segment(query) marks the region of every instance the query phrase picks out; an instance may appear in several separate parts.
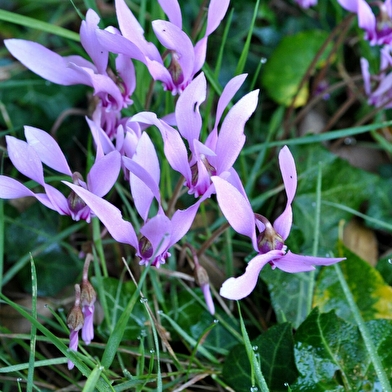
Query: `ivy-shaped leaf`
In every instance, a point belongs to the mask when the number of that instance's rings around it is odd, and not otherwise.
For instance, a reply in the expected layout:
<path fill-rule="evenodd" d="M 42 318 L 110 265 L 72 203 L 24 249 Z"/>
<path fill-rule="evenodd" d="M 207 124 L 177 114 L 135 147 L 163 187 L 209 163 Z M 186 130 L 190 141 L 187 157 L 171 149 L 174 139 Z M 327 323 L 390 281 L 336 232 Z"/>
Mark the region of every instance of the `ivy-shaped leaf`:
<path fill-rule="evenodd" d="M 345 247 L 343 252 L 348 259 L 340 263 L 340 266 L 345 278 L 364 320 L 380 319 L 392 319 L 392 287 L 386 284 L 378 271 Z M 337 315 L 347 321 L 355 323 L 348 303 L 342 289 L 337 276 L 333 268 L 326 268 L 321 271 L 317 282 L 314 299 L 314 305 L 319 307 L 321 311 L 326 312 L 334 309 Z"/>
<path fill-rule="evenodd" d="M 291 385 L 292 391 L 308 392 L 313 391 L 377 391 L 378 379 L 372 364 L 361 335 L 357 326 L 348 323 L 336 316 L 333 312 L 321 313 L 316 307 L 309 316 L 299 328 L 295 335 L 295 357 L 298 370 L 300 374 L 295 384 Z M 372 339 L 386 372 L 392 381 L 392 353 L 390 349 L 392 342 L 392 320 L 373 320 L 367 322 L 367 326 L 372 332 Z"/>
<path fill-rule="evenodd" d="M 135 290 L 135 285 L 132 281 L 124 282 L 114 278 L 107 277 L 102 279 L 102 283 L 105 288 L 105 297 L 109 314 L 104 315 L 109 319 L 110 331 L 107 327 L 107 323 L 102 323 L 99 327 L 99 331 L 106 336 L 110 335 L 116 325 L 118 320 L 126 307 L 131 297 Z M 123 340 L 136 340 L 146 329 L 146 323 L 149 319 L 144 306 L 138 301 L 135 305 L 132 312 L 127 326 L 124 331 Z M 95 278 L 91 278 L 93 285 L 96 286 L 97 282 Z"/>
<path fill-rule="evenodd" d="M 279 323 L 286 321 L 292 322 L 293 327 L 296 328 L 304 321 L 308 314 L 308 308 L 307 304 L 308 292 L 311 276 L 307 273 L 290 274 L 278 269 L 273 270 L 268 264 L 261 272 L 261 277 L 267 285 L 269 290 L 272 305 Z"/>
<path fill-rule="evenodd" d="M 290 323 L 284 323 L 271 327 L 268 331 L 251 342 L 254 350 L 260 359 L 261 369 L 268 386 L 272 392 L 287 391 L 287 386 L 294 382 L 298 373 L 294 361 L 292 329 Z M 225 361 L 222 374 L 225 382 L 237 392 L 249 392 L 251 387 L 251 369 L 245 347 L 244 345 L 237 345 L 230 352 Z"/>

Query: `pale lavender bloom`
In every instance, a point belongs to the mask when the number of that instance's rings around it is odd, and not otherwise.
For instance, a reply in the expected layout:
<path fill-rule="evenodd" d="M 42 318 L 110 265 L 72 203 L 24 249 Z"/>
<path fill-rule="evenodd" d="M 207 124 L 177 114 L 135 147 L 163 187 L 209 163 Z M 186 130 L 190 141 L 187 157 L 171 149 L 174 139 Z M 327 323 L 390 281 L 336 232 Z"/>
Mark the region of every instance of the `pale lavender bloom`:
<path fill-rule="evenodd" d="M 316 5 L 318 0 L 295 0 L 296 3 L 302 8 L 306 9 L 311 7 L 312 6 Z"/>
<path fill-rule="evenodd" d="M 15 179 L 0 175 L 0 198 L 7 199 L 12 199 L 30 196 L 34 197 L 47 207 L 56 211 L 62 215 L 68 215 L 77 221 L 81 219 L 89 222 L 91 218 L 91 211 L 82 200 L 73 193 L 66 197 L 58 190 L 45 182 L 43 164 L 44 164 L 60 173 L 70 176 L 74 183 L 88 189 L 93 193 L 101 197 L 107 194 L 117 179 L 121 164 L 121 156 L 116 150 L 97 159 L 88 174 L 86 183 L 78 172 L 72 172 L 63 153 L 54 138 L 44 131 L 37 128 L 25 126 L 25 134 L 27 142 L 23 141 L 11 136 L 6 136 L 8 156 L 17 170 L 24 175 L 36 182 L 44 188 L 45 193 L 35 193 Z"/>
<path fill-rule="evenodd" d="M 202 118 L 199 111 L 200 104 L 206 99 L 207 87 L 204 74 L 200 73 L 191 83 L 178 99 L 175 110 L 175 115 L 178 131 L 159 118 L 153 113 L 143 112 L 134 116 L 133 120 L 157 126 L 163 137 L 165 155 L 172 168 L 182 174 L 185 179 L 185 184 L 189 189 L 189 193 L 198 197 L 206 193 L 211 184 L 211 176 L 230 177 L 234 178 L 236 174 L 232 166 L 240 153 L 245 142 L 244 127 L 246 122 L 253 113 L 256 107 L 258 98 L 258 90 L 252 91 L 240 99 L 229 111 L 225 117 L 218 133 L 218 127 L 224 111 L 235 94 L 244 82 L 246 75 L 239 75 L 229 81 L 222 93 L 218 102 L 214 127 L 203 144 L 199 139 L 202 127 Z M 186 139 L 190 152 L 189 154 L 182 138 Z"/>
<path fill-rule="evenodd" d="M 368 103 L 376 107 L 388 108 L 392 108 L 392 73 L 387 74 L 387 72 L 392 66 L 392 58 L 391 54 L 392 48 L 389 44 L 381 49 L 380 74 L 371 76 L 369 72 L 369 63 L 365 58 L 361 58 L 361 67 L 365 92 L 368 98 Z M 377 82 L 377 87 L 373 90 L 371 84 L 372 79 Z"/>
<path fill-rule="evenodd" d="M 130 97 L 134 90 L 136 82 L 134 68 L 131 60 L 126 56 L 118 55 L 116 59 L 116 75 L 107 70 L 109 54 L 99 43 L 96 36 L 96 32 L 100 18 L 91 8 L 87 13 L 86 20 L 82 22 L 80 31 L 81 43 L 93 62 L 87 60 L 80 56 L 75 55 L 63 57 L 35 42 L 18 39 L 10 39 L 3 41 L 10 53 L 29 69 L 40 76 L 56 84 L 67 85 L 83 84 L 94 88 L 94 95 L 99 98 L 99 102 L 93 115 L 99 119 L 99 123 L 111 137 L 120 117 L 120 110 L 133 103 Z"/>
<path fill-rule="evenodd" d="M 253 212 L 249 201 L 244 194 L 235 187 L 220 177 L 212 177 L 216 192 L 219 205 L 226 218 L 235 231 L 251 238 L 254 250 L 258 253 L 248 264 L 245 273 L 237 278 L 230 278 L 223 283 L 220 292 L 222 296 L 229 299 L 238 300 L 248 296 L 255 288 L 261 269 L 268 263 L 274 268 L 278 268 L 286 272 L 293 273 L 315 270 L 315 265 L 329 265 L 344 260 L 343 258 L 325 258 L 299 255 L 291 253 L 284 244 L 289 234 L 292 224 L 292 210 L 291 205 L 296 191 L 297 181 L 297 176 L 294 159 L 286 145 L 279 153 L 279 162 L 287 197 L 287 203 L 284 211 L 275 221 L 273 225 L 264 217 Z M 255 235 L 257 227 L 259 234 Z"/>
<path fill-rule="evenodd" d="M 376 17 L 370 6 L 365 0 L 338 0 L 338 1 L 342 7 L 351 12 L 358 14 L 358 21 L 359 27 L 365 31 L 365 38 L 369 41 L 371 45 L 383 45 L 392 43 L 392 0 L 378 1 L 374 2 L 374 5 L 379 9 Z"/>
<path fill-rule="evenodd" d="M 143 133 L 132 159 L 124 157 L 124 163 L 130 172 L 130 186 L 136 209 L 144 222 L 140 230 L 140 237 L 138 238 L 131 223 L 123 219 L 120 210 L 105 200 L 97 196 L 80 186 L 65 182 L 87 205 L 101 221 L 115 240 L 119 242 L 128 244 L 135 248 L 141 264 L 147 264 L 159 267 L 170 256 L 169 249 L 187 233 L 194 219 L 201 202 L 211 194 L 208 194 L 186 210 L 177 210 L 171 218 L 167 217 L 162 209 L 159 188 L 160 171 L 158 159 L 153 145 L 147 133 Z M 150 208 L 154 198 L 158 203 L 158 213 L 153 217 L 149 217 Z"/>
<path fill-rule="evenodd" d="M 170 21 L 156 20 L 152 22 L 154 32 L 159 41 L 168 51 L 171 58 L 170 64 L 167 68 L 156 46 L 145 39 L 143 30 L 139 23 L 126 4 L 124 0 L 115 0 L 118 23 L 121 32 L 114 28 L 109 28 L 105 31 L 96 32 L 100 42 L 107 50 L 116 53 L 120 53 L 143 62 L 147 67 L 153 79 L 161 81 L 165 90 L 171 91 L 173 95 L 180 93 L 186 88 L 196 73 L 200 71 L 205 62 L 208 36 L 217 29 L 229 6 L 229 0 L 211 0 L 208 9 L 206 33 L 194 46 L 189 37 L 183 32 L 181 11 L 177 0 L 159 0 L 160 4 Z"/>

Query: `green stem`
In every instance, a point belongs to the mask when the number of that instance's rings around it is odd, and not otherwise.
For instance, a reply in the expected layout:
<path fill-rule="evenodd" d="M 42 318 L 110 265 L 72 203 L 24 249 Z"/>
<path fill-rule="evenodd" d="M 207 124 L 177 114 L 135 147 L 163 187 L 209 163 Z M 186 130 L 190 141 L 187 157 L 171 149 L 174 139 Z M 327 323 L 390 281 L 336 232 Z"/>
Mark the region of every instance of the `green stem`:
<path fill-rule="evenodd" d="M 334 267 L 339 280 L 341 286 L 345 295 L 358 326 L 372 362 L 375 370 L 380 382 L 382 388 L 381 389 L 385 392 L 392 392 L 392 390 L 387 374 L 386 374 L 382 364 L 380 358 L 377 353 L 377 349 L 373 343 L 370 332 L 367 327 L 364 321 L 356 304 L 353 296 L 342 272 L 339 264 L 334 264 Z"/>
<path fill-rule="evenodd" d="M 319 162 L 318 167 L 318 173 L 316 189 L 316 197 L 315 220 L 315 226 L 314 224 L 315 230 L 314 239 L 312 252 L 313 256 L 317 256 L 319 243 L 320 226 L 321 206 L 321 195 L 322 175 L 321 162 Z M 312 308 L 315 277 L 315 269 L 309 273 L 308 299 L 307 312 L 310 313 Z"/>

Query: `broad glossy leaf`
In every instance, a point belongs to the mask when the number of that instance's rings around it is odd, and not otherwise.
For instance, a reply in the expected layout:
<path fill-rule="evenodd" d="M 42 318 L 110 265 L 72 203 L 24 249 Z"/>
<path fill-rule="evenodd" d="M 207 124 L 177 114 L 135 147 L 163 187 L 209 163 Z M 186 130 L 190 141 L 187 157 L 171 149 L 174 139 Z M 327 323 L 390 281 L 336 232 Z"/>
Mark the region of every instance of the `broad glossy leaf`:
<path fill-rule="evenodd" d="M 380 273 L 366 262 L 345 248 L 344 251 L 347 259 L 339 264 L 364 320 L 381 319 L 392 319 L 392 287 L 386 284 Z M 326 312 L 334 309 L 337 315 L 347 321 L 355 322 L 348 303 L 345 297 L 334 268 L 326 268 L 321 271 L 316 287 L 314 299 L 314 305 L 319 307 L 321 311 Z"/>
<path fill-rule="evenodd" d="M 295 384 L 291 385 L 292 391 L 310 392 L 327 391 L 381 391 L 376 374 L 358 328 L 337 317 L 333 312 L 321 313 L 316 307 L 295 333 L 295 358 L 298 370 L 300 374 Z M 372 320 L 367 323 L 367 328 L 372 331 L 372 339 L 386 372 L 392 381 L 392 353 L 390 349 L 392 342 L 392 322 L 388 320 Z"/>
<path fill-rule="evenodd" d="M 32 206 L 25 210 L 13 220 L 11 224 L 6 225 L 5 247 L 6 259 L 9 265 L 17 263 L 32 251 L 37 272 L 38 290 L 38 295 L 43 296 L 51 296 L 55 295 L 62 289 L 68 285 L 73 285 L 80 274 L 82 269 L 82 261 L 71 257 L 68 253 L 64 251 L 60 243 L 52 241 L 53 237 L 59 232 L 59 215 L 55 212 L 47 209 L 38 203 L 34 203 Z M 27 292 L 31 292 L 31 273 L 29 267 L 23 266 L 17 276 L 20 287 Z M 42 250 L 38 253 L 34 252 L 37 248 Z"/>
<path fill-rule="evenodd" d="M 291 326 L 288 322 L 271 327 L 268 331 L 251 342 L 254 350 L 258 355 L 260 359 L 262 373 L 271 391 L 287 391 L 287 386 L 294 382 L 298 373 L 294 362 L 293 349 L 293 340 Z M 246 351 L 244 345 L 237 345 L 230 352 L 225 361 L 222 374 L 225 382 L 237 392 L 249 392 L 251 387 L 251 369 Z"/>
<path fill-rule="evenodd" d="M 102 280 L 109 314 L 104 315 L 108 318 L 110 326 L 110 332 L 107 328 L 107 324 L 103 323 L 99 326 L 100 332 L 105 335 L 108 336 L 115 327 L 119 318 L 123 312 L 136 288 L 134 283 L 131 281 L 123 282 L 114 278 L 107 277 Z M 147 328 L 146 323 L 149 319 L 143 304 L 138 301 L 135 305 L 132 312 L 127 326 L 124 331 L 123 340 L 135 340 L 140 336 L 145 334 Z M 96 278 L 91 278 L 93 285 L 96 286 L 97 282 Z"/>
<path fill-rule="evenodd" d="M 340 204 L 358 210 L 364 202 L 369 200 L 379 183 L 377 176 L 353 167 L 346 161 L 337 157 L 316 143 L 311 145 L 294 147 L 291 149 L 295 158 L 299 179 L 297 194 L 294 200 L 293 209 L 293 220 L 295 228 L 302 231 L 304 242 L 301 246 L 301 251 L 309 255 L 312 250 L 316 226 L 316 188 L 318 172 L 318 164 L 321 163 L 322 174 L 321 197 L 321 208 L 318 255 L 323 256 L 331 253 L 338 237 L 338 227 L 340 220 L 344 219 L 348 220 L 352 217 L 350 213 L 326 204 L 330 202 Z"/>
<path fill-rule="evenodd" d="M 182 329 L 195 340 L 199 340 L 208 328 L 213 324 L 217 317 L 212 315 L 203 307 L 195 299 L 188 291 L 180 291 L 178 298 L 178 308 L 169 312 L 169 316 L 173 318 Z M 229 350 L 238 342 L 224 326 L 223 323 L 217 323 L 209 332 L 205 339 L 203 339 L 203 347 L 210 349 Z M 239 333 L 240 330 L 239 326 L 234 325 L 229 318 L 221 309 L 217 307 L 216 312 Z M 204 302 L 204 298 L 200 289 L 194 289 L 194 293 Z M 176 339 L 176 333 L 170 329 L 170 325 L 165 325 L 172 335 L 172 339 Z"/>
<path fill-rule="evenodd" d="M 290 274 L 278 269 L 272 270 L 268 264 L 262 271 L 260 276 L 267 285 L 270 293 L 272 305 L 274 309 L 278 322 L 290 321 L 296 329 L 304 320 L 308 314 L 308 307 L 307 303 L 308 293 L 311 276 L 309 273 L 304 273 Z"/>
<path fill-rule="evenodd" d="M 311 30 L 302 32 L 283 38 L 265 65 L 262 77 L 262 82 L 270 97 L 280 104 L 287 106 L 291 104 L 292 100 L 297 92 L 301 81 L 312 61 L 328 36 L 328 33 L 320 30 Z M 307 82 L 296 96 L 295 107 L 305 105 L 309 94 Z M 328 46 L 327 52 L 324 53 L 317 64 L 320 65 L 324 61 L 331 46 Z"/>

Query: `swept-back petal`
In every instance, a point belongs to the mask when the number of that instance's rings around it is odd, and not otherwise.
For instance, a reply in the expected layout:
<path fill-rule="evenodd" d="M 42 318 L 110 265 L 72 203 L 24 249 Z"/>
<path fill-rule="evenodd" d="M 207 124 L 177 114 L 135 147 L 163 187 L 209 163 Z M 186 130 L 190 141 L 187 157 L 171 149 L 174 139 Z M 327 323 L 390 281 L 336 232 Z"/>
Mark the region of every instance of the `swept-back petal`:
<path fill-rule="evenodd" d="M 177 26 L 178 28 L 182 29 L 182 18 L 180 6 L 177 0 L 158 0 L 159 3 L 161 7 L 165 13 L 168 17 L 170 22 Z"/>
<path fill-rule="evenodd" d="M 142 123 L 154 125 L 158 128 L 164 141 L 164 153 L 172 168 L 182 174 L 187 180 L 191 181 L 191 173 L 188 160 L 188 156 L 186 147 L 178 131 L 157 118 L 156 114 L 148 112 L 141 112 L 134 116 L 132 120 Z"/>
<path fill-rule="evenodd" d="M 69 60 L 65 58 L 37 43 L 29 41 L 17 39 L 9 39 L 4 41 L 5 45 L 12 55 L 33 72 L 47 80 L 57 84 L 63 85 L 84 84 L 90 85 L 86 76 L 79 73 L 68 67 Z"/>
<path fill-rule="evenodd" d="M 294 198 L 296 192 L 297 182 L 297 176 L 294 158 L 286 145 L 281 150 L 279 154 L 279 162 L 280 168 L 282 175 L 287 197 L 287 201 L 285 209 L 281 215 L 276 219 L 273 225 L 274 229 L 279 233 L 284 240 L 286 240 L 290 232 L 292 224 L 292 211 L 291 204 Z"/>
<path fill-rule="evenodd" d="M 121 154 L 115 150 L 97 160 L 91 168 L 89 173 L 87 177 L 87 186 L 90 191 L 96 195 L 102 197 L 106 195 L 110 190 L 113 186 L 117 179 L 121 168 Z"/>
<path fill-rule="evenodd" d="M 242 74 L 232 78 L 226 85 L 223 90 L 218 102 L 217 106 L 215 123 L 214 128 L 217 128 L 221 118 L 224 111 L 228 105 L 240 88 L 244 82 L 248 74 Z"/>
<path fill-rule="evenodd" d="M 199 109 L 201 103 L 205 101 L 207 85 L 204 73 L 201 73 L 191 82 L 178 99 L 175 111 L 177 126 L 182 136 L 193 146 L 193 139 L 199 139 L 201 129 L 202 121 Z"/>
<path fill-rule="evenodd" d="M 358 4 L 359 0 L 338 0 L 338 2 L 342 7 L 351 12 L 356 13 L 357 13 L 358 9 Z"/>
<path fill-rule="evenodd" d="M 375 33 L 376 25 L 376 18 L 368 3 L 364 0 L 357 0 L 358 6 L 358 25 L 363 29 L 368 32 L 369 37 L 370 41 L 373 37 L 371 35 Z"/>
<path fill-rule="evenodd" d="M 14 137 L 6 135 L 7 148 L 8 154 L 11 161 L 18 171 L 27 177 L 32 179 L 41 185 L 45 185 L 43 174 L 43 167 L 40 159 L 36 151 L 27 143 Z"/>
<path fill-rule="evenodd" d="M 158 50 L 153 44 L 148 42 L 145 38 L 143 29 L 131 11 L 126 4 L 124 0 L 115 0 L 116 13 L 120 29 L 123 36 L 135 44 L 144 54 L 146 56 L 153 60 L 160 61 L 160 55 Z"/>
<path fill-rule="evenodd" d="M 227 11 L 230 1 L 231 0 L 211 0 L 209 5 L 207 21 L 206 36 L 210 35 L 214 31 L 218 28 Z"/>
<path fill-rule="evenodd" d="M 232 107 L 226 116 L 220 130 L 216 146 L 216 162 L 212 161 L 216 169 L 218 175 L 222 172 L 229 170 L 232 166 L 240 153 L 245 142 L 244 128 L 246 122 L 253 113 L 256 108 L 258 100 L 258 90 L 254 90 L 246 95 Z"/>
<path fill-rule="evenodd" d="M 0 174 L 0 199 L 12 199 L 31 196 L 35 197 L 34 193 L 24 185 L 12 178 Z"/>
<path fill-rule="evenodd" d="M 155 34 L 162 45 L 168 49 L 174 52 L 181 69 L 178 78 L 173 77 L 173 81 L 175 85 L 181 85 L 183 82 L 187 84 L 193 75 L 194 59 L 194 50 L 193 45 L 189 37 L 177 26 L 169 22 L 161 20 L 156 20 L 151 23 Z"/>
<path fill-rule="evenodd" d="M 51 168 L 59 172 L 67 175 L 72 176 L 71 170 L 64 155 L 59 146 L 53 137 L 48 133 L 40 129 L 29 126 L 25 126 L 24 129 L 25 136 L 28 143 L 37 153 L 41 161 L 42 162 Z"/>
<path fill-rule="evenodd" d="M 249 295 L 254 289 L 257 283 L 258 278 L 261 270 L 268 262 L 272 261 L 277 258 L 281 257 L 283 253 L 280 251 L 274 250 L 262 255 L 258 255 L 251 260 L 248 264 L 246 268 L 245 273 L 239 277 L 235 278 L 230 278 L 224 282 L 220 290 L 220 296 L 233 300 L 239 300 Z"/>
<path fill-rule="evenodd" d="M 138 248 L 138 243 L 135 231 L 131 223 L 122 219 L 122 215 L 119 209 L 107 201 L 79 186 L 63 181 L 63 183 L 72 189 L 83 200 L 99 219 L 107 229 L 114 239 L 119 242 L 128 244 L 132 246 L 136 249 Z"/>
<path fill-rule="evenodd" d="M 345 258 L 324 258 L 320 257 L 306 256 L 294 254 L 289 251 L 288 250 L 287 254 L 278 259 L 274 260 L 273 262 L 276 267 L 286 272 L 291 273 L 303 272 L 310 271 L 315 269 L 314 265 L 320 265 L 327 266 L 345 260 Z"/>
<path fill-rule="evenodd" d="M 99 43 L 97 38 L 96 33 L 100 19 L 97 13 L 93 9 L 88 9 L 86 16 L 86 20 L 82 22 L 80 30 L 80 36 L 81 42 L 84 48 L 94 63 L 97 68 L 98 73 L 102 74 L 106 74 L 109 56 L 108 51 L 103 48 Z"/>
<path fill-rule="evenodd" d="M 257 250 L 257 244 L 255 226 L 255 218 L 254 213 L 248 199 L 237 189 L 227 181 L 217 176 L 212 176 L 211 179 L 215 186 L 215 189 L 219 206 L 222 212 L 234 230 L 241 234 L 242 234 L 251 238 L 254 249 Z"/>
<path fill-rule="evenodd" d="M 107 30 L 97 30 L 96 35 L 99 42 L 105 49 L 109 50 L 114 53 L 121 54 L 125 55 L 136 60 L 146 63 L 145 55 L 141 49 L 134 43 L 125 37 L 115 33 L 110 32 Z"/>

